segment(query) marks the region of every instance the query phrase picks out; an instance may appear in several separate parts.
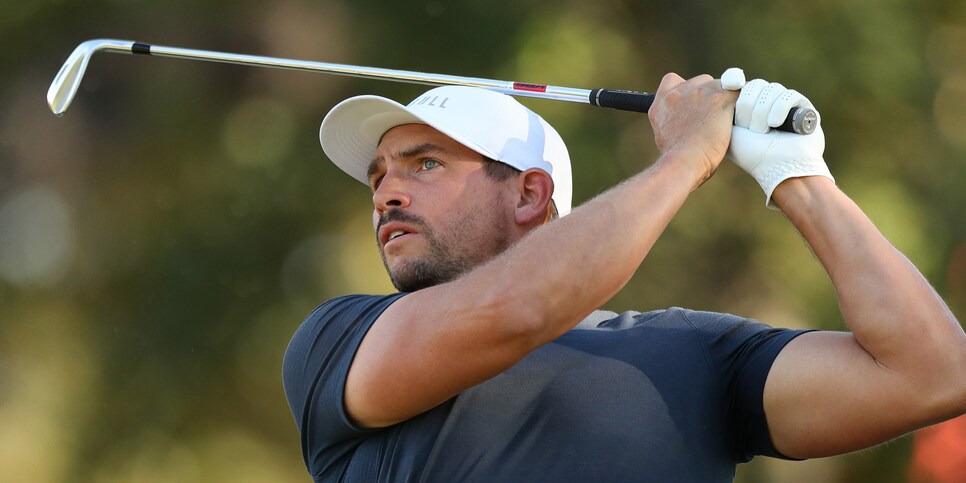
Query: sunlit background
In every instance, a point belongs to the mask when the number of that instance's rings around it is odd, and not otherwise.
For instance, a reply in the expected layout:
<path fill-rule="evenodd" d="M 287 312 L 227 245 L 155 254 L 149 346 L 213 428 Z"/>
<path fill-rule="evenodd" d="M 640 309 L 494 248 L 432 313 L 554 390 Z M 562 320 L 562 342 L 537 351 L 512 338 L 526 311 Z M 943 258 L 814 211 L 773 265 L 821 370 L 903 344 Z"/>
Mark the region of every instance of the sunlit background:
<path fill-rule="evenodd" d="M 23 482 L 110 481 L 307 481 L 297 434 L 280 386 L 281 359 L 290 336 L 308 311 L 329 297 L 352 292 L 384 293 L 392 291 L 376 253 L 367 190 L 327 162 L 317 143 L 318 125 L 328 108 L 352 94 L 373 93 L 408 101 L 426 88 L 419 86 L 168 59 L 103 54 L 95 55 L 72 109 L 60 119 L 45 106 L 46 88 L 71 50 L 83 40 L 107 37 L 186 47 L 571 86 L 653 90 L 669 70 L 687 77 L 740 65 L 748 75 L 785 83 L 807 94 L 821 112 L 828 143 L 826 158 L 839 185 L 864 208 L 886 235 L 920 267 L 963 321 L 966 312 L 966 2 L 905 0 L 776 2 L 586 1 L 565 0 L 462 2 L 316 0 L 263 2 L 2 0 L 0 4 L 0 238 L 0 480 Z M 842 323 L 828 278 L 781 214 L 763 208 L 763 196 L 754 181 L 732 165 L 723 165 L 714 179 L 693 195 L 630 284 L 607 307 L 616 311 L 674 306 L 738 313 L 780 326 L 841 329 Z M 524 100 L 557 127 L 572 151 L 577 204 L 649 165 L 657 155 L 646 116 L 549 101 Z M 881 448 L 847 456 L 794 463 L 761 458 L 738 468 L 738 482 L 904 482 L 914 445 L 908 437 Z"/>

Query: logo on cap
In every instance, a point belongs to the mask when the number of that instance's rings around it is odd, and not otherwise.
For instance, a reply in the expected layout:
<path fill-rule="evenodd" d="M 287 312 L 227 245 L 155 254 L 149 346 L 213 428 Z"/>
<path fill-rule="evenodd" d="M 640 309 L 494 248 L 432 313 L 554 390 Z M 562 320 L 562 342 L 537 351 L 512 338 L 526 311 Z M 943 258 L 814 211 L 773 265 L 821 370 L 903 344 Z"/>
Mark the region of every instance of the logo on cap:
<path fill-rule="evenodd" d="M 410 107 L 424 105 L 424 104 L 428 107 L 437 107 L 442 109 L 446 109 L 446 103 L 449 99 L 449 97 L 442 97 L 442 100 L 440 102 L 440 96 L 426 95 L 420 97 L 416 99 L 407 106 Z"/>

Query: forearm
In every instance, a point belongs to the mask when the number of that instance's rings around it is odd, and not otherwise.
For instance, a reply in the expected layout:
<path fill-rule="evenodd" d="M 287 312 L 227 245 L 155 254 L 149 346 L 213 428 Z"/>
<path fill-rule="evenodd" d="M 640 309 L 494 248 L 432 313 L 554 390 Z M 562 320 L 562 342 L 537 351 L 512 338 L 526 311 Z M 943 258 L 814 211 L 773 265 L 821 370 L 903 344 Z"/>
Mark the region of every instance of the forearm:
<path fill-rule="evenodd" d="M 881 365 L 931 389 L 942 386 L 957 389 L 962 395 L 966 379 L 966 336 L 948 308 L 916 268 L 886 240 L 861 210 L 825 177 L 807 177 L 787 180 L 773 193 L 776 203 L 805 238 L 828 273 L 835 288 L 844 318 L 858 343 Z"/>
<path fill-rule="evenodd" d="M 691 166 L 695 164 L 682 162 L 686 154 L 668 153 L 656 162 L 652 167 L 585 204 L 567 216 L 536 230 L 498 258 L 476 271 L 466 282 L 484 292 L 502 286 L 508 289 L 492 294 L 502 302 L 496 305 L 507 311 L 506 316 L 532 329 L 537 344 L 551 340 L 570 329 L 589 313 L 602 305 L 626 284 L 694 187 L 701 182 L 701 176 Z M 506 280 L 525 280 L 527 283 L 507 284 Z"/>

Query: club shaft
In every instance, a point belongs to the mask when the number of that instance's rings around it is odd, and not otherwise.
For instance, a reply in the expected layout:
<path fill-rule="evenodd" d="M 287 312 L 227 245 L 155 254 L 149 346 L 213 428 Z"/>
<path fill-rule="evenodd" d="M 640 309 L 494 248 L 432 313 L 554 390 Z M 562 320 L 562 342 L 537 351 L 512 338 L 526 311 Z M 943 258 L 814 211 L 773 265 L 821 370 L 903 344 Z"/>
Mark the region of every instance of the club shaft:
<path fill-rule="evenodd" d="M 269 67 L 301 71 L 319 72 L 370 79 L 399 81 L 427 85 L 459 85 L 485 88 L 512 95 L 582 103 L 590 103 L 591 90 L 585 89 L 529 84 L 481 78 L 428 73 L 320 62 L 241 54 L 134 43 L 131 49 L 128 53 L 216 62 L 259 67 Z"/>
<path fill-rule="evenodd" d="M 643 92 L 607 89 L 582 89 L 460 76 L 300 60 L 173 47 L 110 39 L 97 39 L 84 42 L 78 46 L 55 77 L 47 95 L 48 103 L 53 113 L 59 116 L 66 112 L 77 90 L 91 56 L 98 51 L 176 58 L 260 67 L 266 67 L 341 75 L 372 79 L 388 80 L 431 85 L 458 85 L 484 88 L 515 96 L 519 96 L 573 102 L 628 111 L 647 112 L 654 100 L 654 94 Z M 812 108 L 794 108 L 789 112 L 785 123 L 775 129 L 802 134 L 812 133 L 819 119 Z"/>

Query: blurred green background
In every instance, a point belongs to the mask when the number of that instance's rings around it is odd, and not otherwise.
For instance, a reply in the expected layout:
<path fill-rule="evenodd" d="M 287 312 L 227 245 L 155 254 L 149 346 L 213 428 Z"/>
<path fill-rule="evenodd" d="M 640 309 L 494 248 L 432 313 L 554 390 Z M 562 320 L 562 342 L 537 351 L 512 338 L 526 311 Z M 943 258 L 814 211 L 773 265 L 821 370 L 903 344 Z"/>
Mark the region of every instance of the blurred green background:
<path fill-rule="evenodd" d="M 339 0 L 255 2 L 3 0 L 0 21 L 0 397 L 0 479 L 7 481 L 306 481 L 297 432 L 282 393 L 279 365 L 289 338 L 308 311 L 327 298 L 350 292 L 384 293 L 391 290 L 375 249 L 367 190 L 327 162 L 317 143 L 318 124 L 330 106 L 351 95 L 373 92 L 407 102 L 425 89 L 421 86 L 167 59 L 96 55 L 72 108 L 63 119 L 52 116 L 44 102 L 47 86 L 71 50 L 84 39 L 108 37 L 168 45 L 590 88 L 654 89 L 669 70 L 687 77 L 740 65 L 749 76 L 778 81 L 803 91 L 821 111 L 828 144 L 825 156 L 839 184 L 923 271 L 963 321 L 966 311 L 966 3 L 905 0 L 778 2 L 503 0 L 476 2 Z M 729 163 L 690 199 L 633 280 L 607 307 L 616 310 L 649 310 L 673 305 L 737 313 L 780 326 L 842 328 L 830 282 L 783 216 L 763 208 L 763 196 L 754 181 Z M 537 100 L 523 100 L 557 127 L 570 147 L 575 177 L 575 203 L 582 202 L 648 165 L 656 156 L 649 124 L 643 115 Z M 739 468 L 737 481 L 903 482 L 912 447 L 908 437 L 884 447 L 841 457 L 793 463 L 760 458 Z"/>

